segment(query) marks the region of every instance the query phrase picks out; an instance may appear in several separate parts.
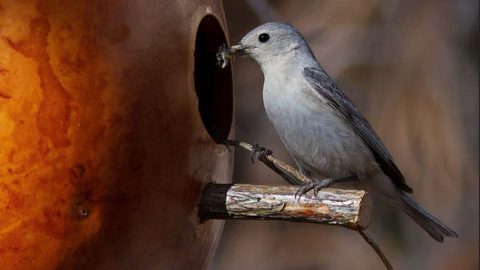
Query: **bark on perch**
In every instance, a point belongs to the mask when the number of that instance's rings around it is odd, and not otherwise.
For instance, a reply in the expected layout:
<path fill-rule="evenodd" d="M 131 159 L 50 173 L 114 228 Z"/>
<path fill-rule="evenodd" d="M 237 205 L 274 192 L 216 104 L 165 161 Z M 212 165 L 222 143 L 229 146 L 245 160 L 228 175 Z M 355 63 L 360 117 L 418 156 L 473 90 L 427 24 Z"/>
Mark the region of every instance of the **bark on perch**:
<path fill-rule="evenodd" d="M 295 196 L 298 186 L 274 186 L 239 184 L 214 184 L 210 183 L 204 189 L 200 203 L 199 215 L 203 220 L 210 219 L 257 219 L 278 220 L 315 223 L 343 226 L 355 230 L 364 230 L 370 225 L 372 208 L 371 198 L 365 191 L 357 190 L 346 190 L 326 188 L 321 190 L 315 198 L 312 192 L 307 193 L 298 200 Z"/>

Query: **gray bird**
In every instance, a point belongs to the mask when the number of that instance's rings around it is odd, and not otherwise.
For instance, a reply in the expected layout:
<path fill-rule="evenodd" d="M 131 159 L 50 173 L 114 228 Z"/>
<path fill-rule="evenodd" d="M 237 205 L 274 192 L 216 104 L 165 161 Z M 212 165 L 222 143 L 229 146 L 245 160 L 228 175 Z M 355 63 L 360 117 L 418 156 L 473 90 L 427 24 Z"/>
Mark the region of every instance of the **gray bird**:
<path fill-rule="evenodd" d="M 356 188 L 365 189 L 379 199 L 401 209 L 424 229 L 431 237 L 440 242 L 446 237 L 458 237 L 455 232 L 420 206 L 409 194 L 413 191 L 406 183 L 404 177 L 395 164 L 390 154 L 368 122 L 358 109 L 340 89 L 319 64 L 302 35 L 292 25 L 274 22 L 264 24 L 252 30 L 243 37 L 238 45 L 232 47 L 231 51 L 236 54 L 247 55 L 259 65 L 264 75 L 263 99 L 266 112 L 286 148 L 293 158 L 302 173 L 314 180 L 310 183 L 299 183 L 289 178 L 290 183 L 302 185 L 299 190 L 300 195 L 313 189 L 315 193 L 321 188 L 356 177 L 361 181 L 354 183 Z"/>

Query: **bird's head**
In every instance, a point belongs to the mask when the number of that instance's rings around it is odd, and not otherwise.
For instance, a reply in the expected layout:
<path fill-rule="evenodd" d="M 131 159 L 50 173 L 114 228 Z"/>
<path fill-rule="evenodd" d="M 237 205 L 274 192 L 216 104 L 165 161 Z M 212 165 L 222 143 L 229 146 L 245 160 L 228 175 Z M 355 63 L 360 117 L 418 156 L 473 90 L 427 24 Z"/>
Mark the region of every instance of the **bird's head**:
<path fill-rule="evenodd" d="M 241 40 L 239 44 L 231 47 L 231 52 L 236 55 L 248 56 L 258 63 L 262 67 L 271 63 L 277 62 L 280 58 L 298 57 L 305 53 L 311 56 L 311 51 L 300 33 L 291 25 L 283 23 L 271 22 L 258 26 L 245 35 Z"/>

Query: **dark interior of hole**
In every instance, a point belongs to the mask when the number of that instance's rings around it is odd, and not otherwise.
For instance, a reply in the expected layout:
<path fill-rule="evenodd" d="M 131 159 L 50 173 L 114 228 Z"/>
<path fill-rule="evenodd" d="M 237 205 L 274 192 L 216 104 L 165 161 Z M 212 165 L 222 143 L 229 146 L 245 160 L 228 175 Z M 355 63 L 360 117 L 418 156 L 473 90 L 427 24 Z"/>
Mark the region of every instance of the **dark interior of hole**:
<path fill-rule="evenodd" d="M 202 19 L 198 28 L 195 45 L 195 58 L 194 77 L 195 85 L 198 101 L 199 111 L 203 122 L 206 129 L 215 142 L 219 143 L 227 139 L 231 127 L 233 108 L 232 77 L 230 66 L 222 69 L 216 65 L 216 53 L 218 49 L 222 44 L 226 44 L 226 39 L 221 27 L 216 18 L 210 15 Z"/>

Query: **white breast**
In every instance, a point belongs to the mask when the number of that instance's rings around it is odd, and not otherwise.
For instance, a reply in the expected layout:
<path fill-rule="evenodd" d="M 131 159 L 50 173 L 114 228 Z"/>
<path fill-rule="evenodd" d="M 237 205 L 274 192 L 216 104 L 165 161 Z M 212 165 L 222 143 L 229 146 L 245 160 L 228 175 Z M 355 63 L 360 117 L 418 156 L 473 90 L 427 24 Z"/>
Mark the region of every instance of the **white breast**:
<path fill-rule="evenodd" d="M 336 115 L 323 99 L 323 98 L 314 92 L 300 74 L 282 72 L 281 74 L 292 74 L 288 78 L 284 76 L 266 76 L 263 94 L 265 108 L 268 116 L 279 134 L 285 146 L 303 168 L 321 177 L 338 177 L 355 175 L 362 177 L 377 169 L 377 165 L 372 154 L 361 138 L 356 134 L 352 128 Z"/>

